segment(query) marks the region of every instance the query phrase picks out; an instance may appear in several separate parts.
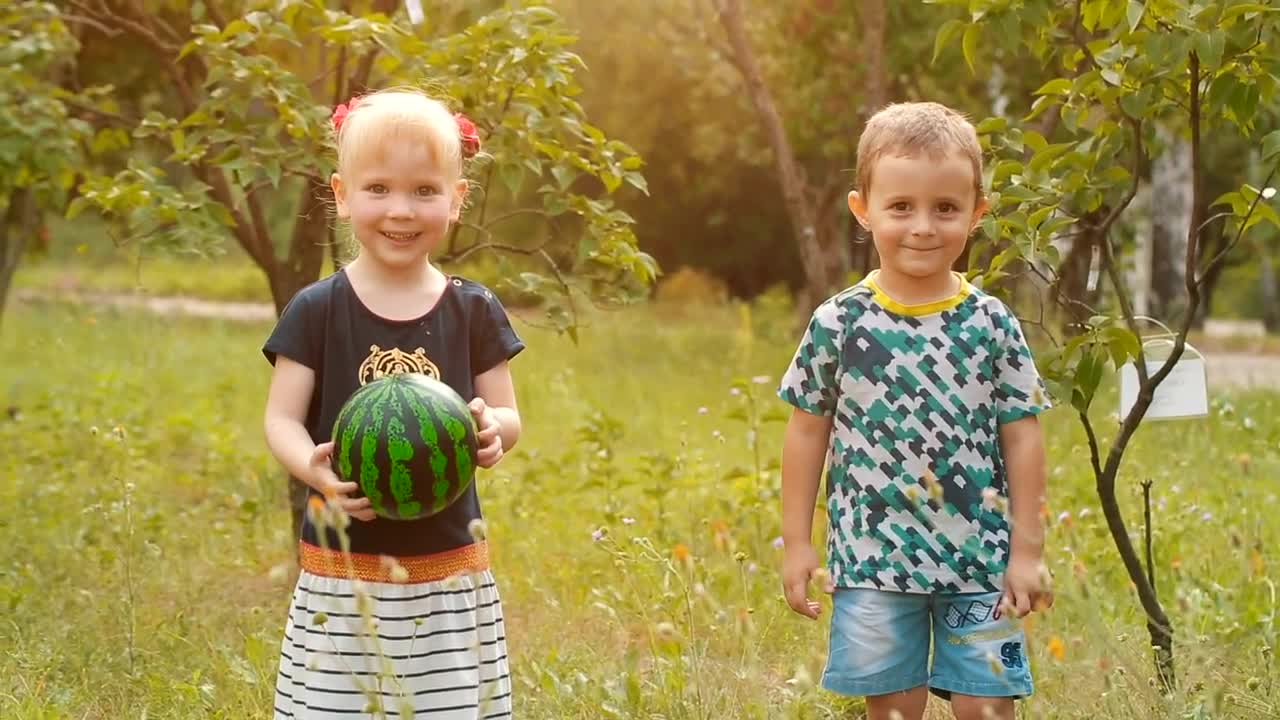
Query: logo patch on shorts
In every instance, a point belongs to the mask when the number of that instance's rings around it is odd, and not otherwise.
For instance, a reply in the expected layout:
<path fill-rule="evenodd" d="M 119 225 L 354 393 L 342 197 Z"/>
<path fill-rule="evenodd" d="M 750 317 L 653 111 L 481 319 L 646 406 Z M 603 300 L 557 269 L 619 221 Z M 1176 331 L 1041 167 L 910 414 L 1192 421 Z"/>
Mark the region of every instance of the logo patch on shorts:
<path fill-rule="evenodd" d="M 950 604 L 945 615 L 945 622 L 951 629 L 957 629 L 970 625 L 980 625 L 985 623 L 990 619 L 995 606 L 978 600 L 974 600 L 968 603 L 967 607 L 962 608 L 962 603 L 954 603 Z"/>
<path fill-rule="evenodd" d="M 1002 645 L 1000 650 L 1001 660 L 1004 666 L 1011 669 L 1023 667 L 1023 663 L 1022 642 L 1007 642 Z"/>

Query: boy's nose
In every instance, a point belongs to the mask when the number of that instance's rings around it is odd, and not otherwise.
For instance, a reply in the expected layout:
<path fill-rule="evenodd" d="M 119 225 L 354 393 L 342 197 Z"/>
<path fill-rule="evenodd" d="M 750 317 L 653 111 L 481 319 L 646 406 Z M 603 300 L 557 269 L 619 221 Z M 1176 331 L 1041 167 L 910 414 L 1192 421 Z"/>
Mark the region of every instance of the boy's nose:
<path fill-rule="evenodd" d="M 929 236 L 934 234 L 934 227 L 930 218 L 926 215 L 916 217 L 913 221 L 911 228 L 912 235 L 917 236 Z"/>

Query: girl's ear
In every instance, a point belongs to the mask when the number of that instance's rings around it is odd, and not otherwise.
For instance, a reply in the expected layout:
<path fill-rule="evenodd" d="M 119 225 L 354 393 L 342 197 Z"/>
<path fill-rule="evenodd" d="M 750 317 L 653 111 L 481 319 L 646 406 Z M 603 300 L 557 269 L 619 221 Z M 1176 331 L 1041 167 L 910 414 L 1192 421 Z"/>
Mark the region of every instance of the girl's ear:
<path fill-rule="evenodd" d="M 864 198 L 856 191 L 851 191 L 848 196 L 848 206 L 859 224 L 866 230 L 870 230 L 867 218 L 867 206 Z"/>
<path fill-rule="evenodd" d="M 459 218 L 470 185 L 466 179 L 460 179 L 455 183 L 453 196 L 450 209 L 450 222 L 456 222 Z"/>
<path fill-rule="evenodd" d="M 330 184 L 334 196 L 339 218 L 345 219 L 349 218 L 350 214 L 345 198 L 345 186 L 339 174 L 335 172 L 331 175 Z"/>

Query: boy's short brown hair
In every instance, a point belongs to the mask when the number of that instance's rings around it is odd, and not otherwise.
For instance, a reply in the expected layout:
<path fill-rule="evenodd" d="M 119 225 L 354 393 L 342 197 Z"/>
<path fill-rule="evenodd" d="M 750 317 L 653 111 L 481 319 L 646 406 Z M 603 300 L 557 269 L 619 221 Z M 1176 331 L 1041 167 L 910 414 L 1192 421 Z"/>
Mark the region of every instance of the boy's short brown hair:
<path fill-rule="evenodd" d="M 872 168 L 879 159 L 887 155 L 915 155 L 922 152 L 937 160 L 955 151 L 972 162 L 974 174 L 974 185 L 977 196 L 982 196 L 982 175 L 983 171 L 982 150 L 974 127 L 963 114 L 936 102 L 891 103 L 870 118 L 859 140 L 857 151 L 856 180 L 857 190 L 865 196 L 870 190 Z"/>

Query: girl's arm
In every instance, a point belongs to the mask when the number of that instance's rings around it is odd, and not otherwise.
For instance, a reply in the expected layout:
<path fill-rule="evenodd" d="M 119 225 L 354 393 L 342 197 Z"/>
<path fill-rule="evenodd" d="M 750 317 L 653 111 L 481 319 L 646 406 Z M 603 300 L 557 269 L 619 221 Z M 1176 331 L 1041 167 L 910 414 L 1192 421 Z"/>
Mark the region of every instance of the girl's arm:
<path fill-rule="evenodd" d="M 501 438 L 503 451 L 509 451 L 519 439 L 522 427 L 512 378 L 508 362 L 504 361 L 476 377 L 474 383 L 476 395 L 493 414 L 493 418 L 500 427 L 499 434 Z"/>
<path fill-rule="evenodd" d="M 329 466 L 332 443 L 315 444 L 304 424 L 315 382 L 315 371 L 282 355 L 277 357 L 269 389 L 264 418 L 264 429 L 268 446 L 272 453 L 291 475 L 327 497 L 337 499 L 343 510 L 357 519 L 369 520 L 374 517 L 368 498 L 351 499 L 346 496 L 358 489 L 357 483 L 340 481 Z"/>

